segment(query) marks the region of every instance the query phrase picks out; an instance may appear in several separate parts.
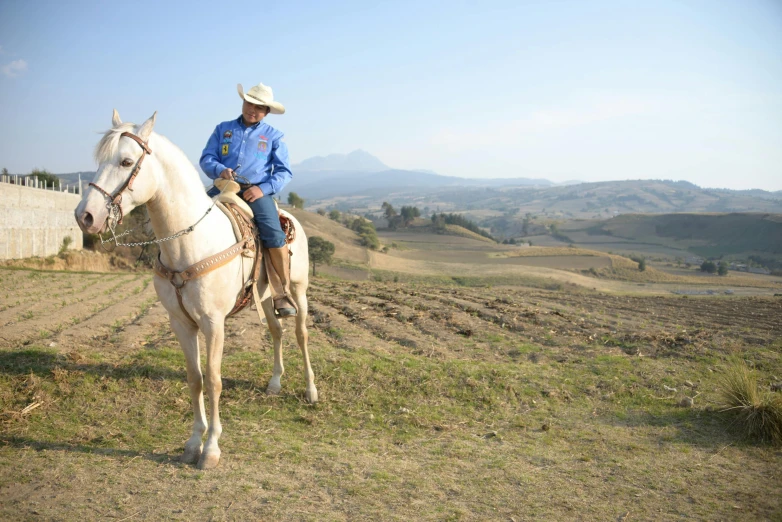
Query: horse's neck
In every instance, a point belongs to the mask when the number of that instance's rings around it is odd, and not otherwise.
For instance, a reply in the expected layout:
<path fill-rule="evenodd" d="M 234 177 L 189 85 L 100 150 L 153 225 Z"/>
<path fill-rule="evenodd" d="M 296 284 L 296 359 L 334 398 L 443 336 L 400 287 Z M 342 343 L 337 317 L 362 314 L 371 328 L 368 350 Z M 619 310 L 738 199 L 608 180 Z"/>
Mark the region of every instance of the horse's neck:
<path fill-rule="evenodd" d="M 158 239 L 171 236 L 198 223 L 190 232 L 175 239 L 159 243 L 163 264 L 174 270 L 181 270 L 228 247 L 234 243 L 231 227 L 227 219 L 205 194 L 204 188 L 199 179 L 192 183 L 191 176 L 183 176 L 173 168 L 161 165 L 161 175 L 157 193 L 147 204 L 148 211 L 153 230 Z"/>

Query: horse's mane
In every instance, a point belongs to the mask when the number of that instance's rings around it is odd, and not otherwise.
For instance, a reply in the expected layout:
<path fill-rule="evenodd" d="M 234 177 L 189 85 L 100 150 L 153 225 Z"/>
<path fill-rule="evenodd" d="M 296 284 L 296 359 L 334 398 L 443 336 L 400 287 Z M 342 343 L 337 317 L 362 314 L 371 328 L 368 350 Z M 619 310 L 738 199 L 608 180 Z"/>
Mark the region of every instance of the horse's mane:
<path fill-rule="evenodd" d="M 111 160 L 117 153 L 119 140 L 123 132 L 133 132 L 135 128 L 135 124 L 131 123 L 121 123 L 121 124 L 107 131 L 97 145 L 94 152 L 94 157 L 97 163 L 100 164 Z"/>
<path fill-rule="evenodd" d="M 110 161 L 117 153 L 119 140 L 123 132 L 128 132 L 137 133 L 137 126 L 133 123 L 126 122 L 119 125 L 106 131 L 104 135 L 96 146 L 94 153 L 94 157 L 98 164 Z M 154 138 L 157 143 L 164 143 L 167 148 L 168 158 L 157 158 L 164 162 L 171 162 L 175 163 L 180 175 L 189 176 L 198 176 L 197 171 L 182 150 L 164 136 L 153 132 L 150 141 Z M 149 148 L 154 148 L 151 144 Z"/>

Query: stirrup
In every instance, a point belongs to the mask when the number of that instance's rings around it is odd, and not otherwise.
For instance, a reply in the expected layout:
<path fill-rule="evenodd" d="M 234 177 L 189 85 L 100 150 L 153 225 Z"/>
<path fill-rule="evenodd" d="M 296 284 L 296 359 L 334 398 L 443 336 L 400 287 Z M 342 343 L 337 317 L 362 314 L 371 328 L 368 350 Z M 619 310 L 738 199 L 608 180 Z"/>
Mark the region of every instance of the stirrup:
<path fill-rule="evenodd" d="M 282 306 L 278 308 L 277 303 L 284 300 L 287 304 L 292 305 L 292 301 L 288 295 L 283 295 L 276 299 L 273 299 L 274 310 L 276 315 L 282 318 L 289 317 L 295 317 L 297 314 L 297 309 L 293 306 Z"/>

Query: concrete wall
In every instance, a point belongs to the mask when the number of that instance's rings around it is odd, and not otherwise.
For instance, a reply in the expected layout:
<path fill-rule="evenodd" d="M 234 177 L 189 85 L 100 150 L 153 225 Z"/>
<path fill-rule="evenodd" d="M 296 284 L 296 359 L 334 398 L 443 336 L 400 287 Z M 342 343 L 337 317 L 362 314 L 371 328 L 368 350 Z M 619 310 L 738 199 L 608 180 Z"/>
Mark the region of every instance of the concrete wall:
<path fill-rule="evenodd" d="M 70 236 L 72 241 L 68 249 L 81 250 L 83 242 L 81 230 L 77 226 L 74 216 L 74 210 L 81 199 L 80 195 L 0 182 L 0 259 L 18 259 L 38 256 L 43 257 L 57 254 L 65 237 Z"/>

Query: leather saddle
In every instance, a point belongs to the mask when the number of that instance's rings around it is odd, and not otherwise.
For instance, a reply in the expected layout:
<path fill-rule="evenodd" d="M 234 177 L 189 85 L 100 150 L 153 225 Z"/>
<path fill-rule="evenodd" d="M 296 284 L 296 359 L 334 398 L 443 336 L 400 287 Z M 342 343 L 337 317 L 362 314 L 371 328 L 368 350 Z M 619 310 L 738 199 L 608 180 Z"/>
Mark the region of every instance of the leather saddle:
<path fill-rule="evenodd" d="M 242 187 L 235 181 L 219 178 L 213 183 L 221 192 L 212 199 L 217 200 L 217 205 L 224 212 L 231 222 L 237 242 L 251 235 L 252 241 L 247 241 L 247 245 L 241 256 L 249 258 L 254 258 L 251 278 L 245 284 L 238 296 L 234 307 L 228 315 L 229 317 L 234 315 L 246 307 L 253 301 L 254 289 L 261 276 L 268 281 L 268 274 L 261 274 L 261 266 L 267 264 L 263 262 L 263 249 L 253 217 L 253 212 L 249 206 L 238 194 Z M 286 244 L 290 244 L 295 238 L 295 232 L 293 221 L 280 212 L 278 207 L 278 213 L 282 229 L 286 236 Z M 255 304 L 260 307 L 260 302 Z"/>

